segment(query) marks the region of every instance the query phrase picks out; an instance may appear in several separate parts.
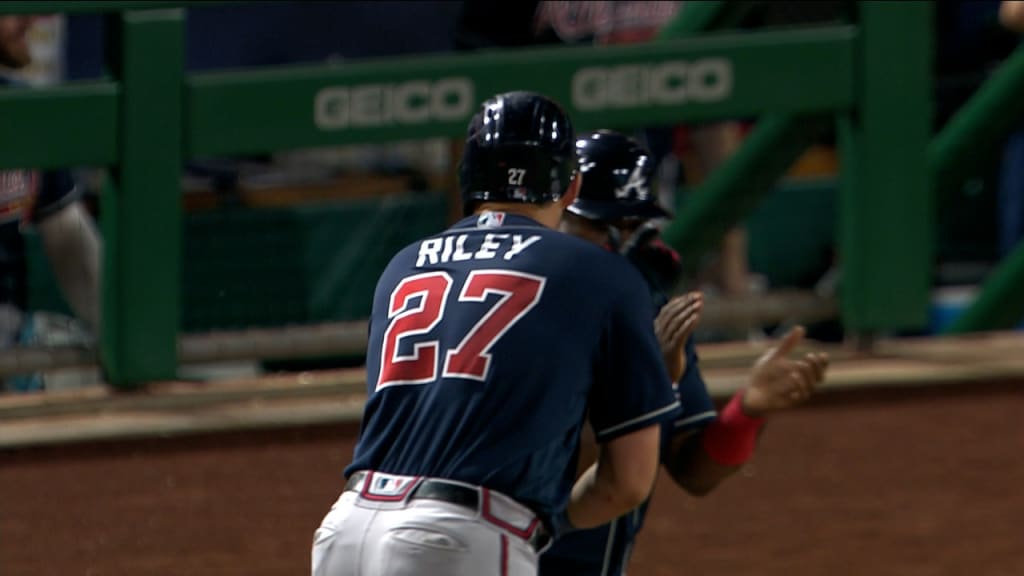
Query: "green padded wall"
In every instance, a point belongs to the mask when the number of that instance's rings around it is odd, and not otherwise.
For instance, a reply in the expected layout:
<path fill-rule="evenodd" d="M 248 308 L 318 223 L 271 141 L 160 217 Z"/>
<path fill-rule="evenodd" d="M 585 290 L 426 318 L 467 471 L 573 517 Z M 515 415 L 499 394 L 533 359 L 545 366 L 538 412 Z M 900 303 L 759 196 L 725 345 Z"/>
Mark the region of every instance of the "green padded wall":
<path fill-rule="evenodd" d="M 367 318 L 376 281 L 393 254 L 412 241 L 443 229 L 446 223 L 446 201 L 442 193 L 412 193 L 379 199 L 312 204 L 273 209 L 233 208 L 189 215 L 185 223 L 183 331 L 198 331 Z"/>
<path fill-rule="evenodd" d="M 185 215 L 183 242 L 183 301 L 181 329 L 187 332 L 273 326 L 324 321 L 361 319 L 368 316 L 376 279 L 394 253 L 412 241 L 443 229 L 447 225 L 446 199 L 442 193 L 410 193 L 386 198 L 312 204 L 274 209 L 228 208 Z M 70 313 L 57 287 L 36 234 L 28 234 L 30 308 Z"/>

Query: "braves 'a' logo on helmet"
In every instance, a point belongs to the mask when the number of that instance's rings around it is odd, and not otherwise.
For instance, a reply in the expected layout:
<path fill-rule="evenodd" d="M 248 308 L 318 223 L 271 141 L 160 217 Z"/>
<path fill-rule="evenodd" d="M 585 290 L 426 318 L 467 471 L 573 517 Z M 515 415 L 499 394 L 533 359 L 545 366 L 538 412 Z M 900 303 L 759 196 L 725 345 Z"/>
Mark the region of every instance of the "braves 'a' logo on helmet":
<path fill-rule="evenodd" d="M 625 184 L 615 189 L 615 196 L 616 200 L 645 201 L 650 197 L 650 188 L 648 184 L 649 178 L 643 173 L 643 164 L 637 164 L 632 170 L 628 179 Z"/>

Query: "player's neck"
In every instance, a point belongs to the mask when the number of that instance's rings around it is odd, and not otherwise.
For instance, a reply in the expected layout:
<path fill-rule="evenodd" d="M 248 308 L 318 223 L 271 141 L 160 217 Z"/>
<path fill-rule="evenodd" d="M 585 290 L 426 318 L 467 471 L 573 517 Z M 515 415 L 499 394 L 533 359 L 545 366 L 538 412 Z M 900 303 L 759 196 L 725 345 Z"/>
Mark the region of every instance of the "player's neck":
<path fill-rule="evenodd" d="M 561 231 L 583 239 L 598 245 L 602 246 L 606 244 L 608 240 L 608 234 L 607 229 L 603 226 L 592 223 L 566 211 L 560 226 Z"/>
<path fill-rule="evenodd" d="M 479 206 L 475 212 L 477 214 L 487 211 L 503 212 L 528 217 L 549 228 L 557 229 L 561 216 L 561 207 L 556 203 L 550 203 L 542 205 L 519 203 L 509 203 L 485 202 Z"/>

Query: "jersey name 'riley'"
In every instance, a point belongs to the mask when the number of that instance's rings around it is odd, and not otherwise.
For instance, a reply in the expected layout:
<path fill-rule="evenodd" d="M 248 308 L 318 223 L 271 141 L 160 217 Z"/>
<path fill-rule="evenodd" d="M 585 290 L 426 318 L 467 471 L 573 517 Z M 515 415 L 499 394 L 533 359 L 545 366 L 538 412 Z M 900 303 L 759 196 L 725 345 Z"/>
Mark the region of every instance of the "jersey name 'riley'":
<path fill-rule="evenodd" d="M 466 239 L 471 238 L 469 234 L 448 235 L 428 239 L 420 243 L 416 265 L 417 269 L 426 265 L 473 260 L 488 260 L 500 257 L 506 261 L 511 260 L 541 239 L 541 235 L 531 235 L 500 233 L 489 233 L 484 235 L 478 246 L 466 246 Z M 472 239 L 475 244 L 480 239 Z"/>

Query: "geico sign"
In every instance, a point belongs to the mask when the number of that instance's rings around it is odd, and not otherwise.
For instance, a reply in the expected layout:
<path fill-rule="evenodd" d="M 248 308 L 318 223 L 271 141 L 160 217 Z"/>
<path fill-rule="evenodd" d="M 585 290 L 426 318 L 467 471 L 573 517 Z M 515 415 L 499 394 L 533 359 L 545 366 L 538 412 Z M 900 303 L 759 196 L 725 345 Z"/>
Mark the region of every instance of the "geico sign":
<path fill-rule="evenodd" d="M 675 105 L 691 102 L 705 103 L 723 100 L 731 94 L 733 85 L 732 62 L 723 58 L 709 58 L 691 61 L 669 61 L 652 65 L 627 65 L 611 67 L 590 67 L 577 70 L 572 81 L 572 96 L 574 105 L 578 110 L 589 111 L 616 108 L 627 108 L 651 105 Z"/>
<path fill-rule="evenodd" d="M 338 130 L 347 128 L 418 124 L 434 121 L 449 121 L 465 118 L 471 113 L 474 102 L 474 86 L 471 80 L 463 77 L 441 78 L 435 82 L 417 80 L 396 84 L 372 84 L 353 86 L 323 88 L 315 95 L 314 110 L 314 123 L 321 130 Z"/>

